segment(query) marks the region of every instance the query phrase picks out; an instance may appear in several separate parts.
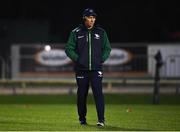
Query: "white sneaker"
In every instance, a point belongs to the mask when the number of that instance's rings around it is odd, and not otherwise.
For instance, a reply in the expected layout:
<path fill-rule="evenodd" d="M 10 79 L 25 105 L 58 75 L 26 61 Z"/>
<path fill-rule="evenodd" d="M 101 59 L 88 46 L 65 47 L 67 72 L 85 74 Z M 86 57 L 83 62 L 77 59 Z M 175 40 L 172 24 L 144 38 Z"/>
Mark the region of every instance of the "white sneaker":
<path fill-rule="evenodd" d="M 98 121 L 97 126 L 104 127 L 105 126 L 104 122 L 99 122 Z"/>

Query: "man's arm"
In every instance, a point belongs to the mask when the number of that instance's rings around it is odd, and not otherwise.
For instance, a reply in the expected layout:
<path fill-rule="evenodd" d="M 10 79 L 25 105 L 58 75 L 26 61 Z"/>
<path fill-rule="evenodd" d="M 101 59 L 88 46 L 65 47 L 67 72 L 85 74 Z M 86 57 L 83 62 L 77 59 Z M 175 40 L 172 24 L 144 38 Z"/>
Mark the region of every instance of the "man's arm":
<path fill-rule="evenodd" d="M 78 58 L 78 54 L 75 52 L 76 44 L 75 35 L 73 31 L 70 33 L 70 34 L 67 44 L 65 46 L 65 52 L 66 54 L 71 60 L 76 62 Z"/>
<path fill-rule="evenodd" d="M 103 50 L 102 57 L 102 61 L 105 62 L 109 56 L 111 51 L 111 48 L 109 40 L 107 36 L 107 34 L 104 30 L 103 39 L 104 37 L 103 44 Z"/>

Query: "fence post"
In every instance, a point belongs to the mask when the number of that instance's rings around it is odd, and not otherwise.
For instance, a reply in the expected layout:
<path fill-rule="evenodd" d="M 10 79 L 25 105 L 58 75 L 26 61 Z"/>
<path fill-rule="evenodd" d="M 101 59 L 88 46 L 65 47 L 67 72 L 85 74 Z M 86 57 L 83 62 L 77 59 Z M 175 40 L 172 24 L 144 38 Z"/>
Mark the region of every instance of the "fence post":
<path fill-rule="evenodd" d="M 161 68 L 163 64 L 162 57 L 160 50 L 156 53 L 155 58 L 156 62 L 155 73 L 154 87 L 153 100 L 153 104 L 159 104 L 159 96 L 160 82 L 159 84 L 160 78 L 160 68 Z"/>
<path fill-rule="evenodd" d="M 112 90 L 112 83 L 113 82 L 109 81 L 107 83 L 107 88 L 109 92 Z"/>
<path fill-rule="evenodd" d="M 1 77 L 4 81 L 5 77 L 5 62 L 2 56 L 0 56 L 0 61 L 2 62 L 1 73 Z"/>

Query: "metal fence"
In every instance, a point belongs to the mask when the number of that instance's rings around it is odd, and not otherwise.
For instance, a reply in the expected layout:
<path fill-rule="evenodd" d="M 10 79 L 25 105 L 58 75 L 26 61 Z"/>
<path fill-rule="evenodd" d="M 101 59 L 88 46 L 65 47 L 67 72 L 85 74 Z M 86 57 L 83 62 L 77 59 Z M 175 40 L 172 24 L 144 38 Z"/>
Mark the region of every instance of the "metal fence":
<path fill-rule="evenodd" d="M 66 87 L 65 91 L 72 92 L 72 90 L 76 90 L 76 83 L 74 78 L 73 63 L 72 61 L 68 60 L 64 53 L 63 45 L 50 45 L 53 52 L 49 53 L 43 49 L 45 45 L 27 45 L 29 46 L 14 45 L 11 50 L 12 51 L 10 59 L 0 57 L 0 71 L 1 75 L 0 86 L 10 88 L 13 94 L 19 91 L 26 93 L 29 87 L 34 87 L 38 88 L 38 86 L 45 87 L 49 87 L 50 86 L 54 87 L 58 86 L 58 88 L 62 86 Z M 124 92 L 128 92 L 132 91 L 137 93 L 139 88 L 139 92 L 145 92 L 152 93 L 154 85 L 154 81 L 155 69 L 156 62 L 154 57 L 156 52 L 159 49 L 156 49 L 149 53 L 149 49 L 147 45 L 138 45 L 118 46 L 118 44 L 114 44 L 112 48 L 114 50 L 111 55 L 109 60 L 105 61 L 107 62 L 103 64 L 104 77 L 103 84 L 106 92 Z M 168 54 L 162 50 L 163 58 L 163 65 L 160 70 L 160 74 L 161 78 L 160 85 L 161 86 L 165 87 L 162 89 L 169 93 L 168 89 L 164 89 L 166 87 L 170 88 L 171 92 L 175 93 L 179 93 L 180 83 L 180 54 L 176 54 L 172 53 Z M 10 72 L 11 74 L 10 79 L 8 75 Z M 151 89 L 146 89 L 147 86 Z M 58 51 L 58 54 L 55 53 Z M 35 90 L 34 88 L 31 90 Z"/>

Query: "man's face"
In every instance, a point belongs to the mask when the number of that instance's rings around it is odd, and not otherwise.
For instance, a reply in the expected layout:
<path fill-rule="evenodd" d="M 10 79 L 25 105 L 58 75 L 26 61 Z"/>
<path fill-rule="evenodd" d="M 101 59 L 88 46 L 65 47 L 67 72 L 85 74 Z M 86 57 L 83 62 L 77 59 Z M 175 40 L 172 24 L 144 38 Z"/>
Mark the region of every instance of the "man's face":
<path fill-rule="evenodd" d="M 93 27 L 96 19 L 94 16 L 85 16 L 84 20 L 85 18 L 85 26 L 89 29 Z"/>

